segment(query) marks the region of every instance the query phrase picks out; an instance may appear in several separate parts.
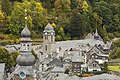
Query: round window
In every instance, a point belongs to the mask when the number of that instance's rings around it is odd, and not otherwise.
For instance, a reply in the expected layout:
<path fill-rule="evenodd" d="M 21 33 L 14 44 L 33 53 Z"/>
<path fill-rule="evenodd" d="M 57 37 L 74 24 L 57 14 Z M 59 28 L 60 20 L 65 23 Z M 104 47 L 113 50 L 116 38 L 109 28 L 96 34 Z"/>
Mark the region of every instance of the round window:
<path fill-rule="evenodd" d="M 26 73 L 22 71 L 22 72 L 19 73 L 20 78 L 22 78 L 22 79 L 26 77 Z"/>

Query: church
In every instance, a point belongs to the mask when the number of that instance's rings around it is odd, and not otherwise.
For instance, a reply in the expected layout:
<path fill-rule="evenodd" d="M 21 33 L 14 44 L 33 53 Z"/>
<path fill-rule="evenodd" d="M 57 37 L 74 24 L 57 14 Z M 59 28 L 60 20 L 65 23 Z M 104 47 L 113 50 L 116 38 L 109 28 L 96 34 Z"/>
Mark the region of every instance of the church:
<path fill-rule="evenodd" d="M 101 64 L 108 61 L 109 57 L 109 53 L 111 50 L 111 46 L 112 42 L 108 42 L 105 44 L 102 39 L 99 35 L 96 28 L 96 32 L 93 34 L 88 34 L 85 39 L 79 40 L 57 41 L 59 42 L 56 42 L 55 39 L 55 33 L 54 28 L 50 25 L 52 24 L 48 23 L 43 32 L 43 43 L 38 45 L 32 45 L 32 41 L 30 37 L 31 34 L 27 26 L 27 23 L 25 23 L 25 28 L 22 30 L 21 35 L 22 36 L 21 41 L 19 45 L 18 49 L 20 52 L 16 60 L 17 62 L 17 64 L 14 71 L 11 74 L 8 79 L 11 80 L 53 80 L 53 77 L 54 79 L 56 73 L 60 73 L 60 74 L 65 72 L 65 70 L 69 69 L 70 74 L 79 74 L 83 72 L 81 71 L 101 71 L 102 69 L 100 65 Z M 32 50 L 37 55 L 37 59 L 32 53 Z M 16 45 L 15 46 L 16 48 Z"/>

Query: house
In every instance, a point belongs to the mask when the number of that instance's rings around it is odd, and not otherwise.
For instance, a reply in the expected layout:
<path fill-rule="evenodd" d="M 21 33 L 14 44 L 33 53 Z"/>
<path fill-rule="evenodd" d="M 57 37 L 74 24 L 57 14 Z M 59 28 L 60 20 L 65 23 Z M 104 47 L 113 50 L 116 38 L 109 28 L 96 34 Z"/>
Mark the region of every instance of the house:
<path fill-rule="evenodd" d="M 97 61 L 93 60 L 92 60 L 88 62 L 88 71 L 101 71 L 101 67 Z"/>
<path fill-rule="evenodd" d="M 104 51 L 103 51 L 96 45 L 94 45 L 87 53 L 87 60 L 89 60 L 93 59 L 99 62 L 99 64 L 103 64 L 103 63 L 108 61 L 109 57 L 109 53 L 104 53 Z"/>
<path fill-rule="evenodd" d="M 84 62 L 84 61 L 81 55 L 78 51 L 75 51 L 73 55 L 71 60 L 72 62 L 72 72 L 78 74 L 76 73 L 81 73 L 81 66 Z"/>

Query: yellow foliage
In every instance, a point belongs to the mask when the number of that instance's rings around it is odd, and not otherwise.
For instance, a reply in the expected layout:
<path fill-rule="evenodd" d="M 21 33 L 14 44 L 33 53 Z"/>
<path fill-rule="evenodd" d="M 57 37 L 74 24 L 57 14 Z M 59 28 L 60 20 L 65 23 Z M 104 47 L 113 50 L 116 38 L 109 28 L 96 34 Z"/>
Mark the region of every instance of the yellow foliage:
<path fill-rule="evenodd" d="M 53 28 L 56 28 L 56 24 L 54 23 L 51 24 Z"/>
<path fill-rule="evenodd" d="M 89 12 L 88 7 L 89 9 L 89 6 L 87 2 L 85 1 L 82 2 L 82 7 L 83 11 L 88 12 Z"/>
<path fill-rule="evenodd" d="M 0 23 L 3 22 L 3 21 L 5 17 L 3 13 L 2 12 L 1 10 L 0 12 Z"/>
<path fill-rule="evenodd" d="M 59 28 L 60 32 L 63 32 L 63 28 L 61 27 Z"/>
<path fill-rule="evenodd" d="M 42 12 L 44 10 L 41 4 L 42 3 L 37 2 L 36 4 L 36 8 L 38 12 Z"/>

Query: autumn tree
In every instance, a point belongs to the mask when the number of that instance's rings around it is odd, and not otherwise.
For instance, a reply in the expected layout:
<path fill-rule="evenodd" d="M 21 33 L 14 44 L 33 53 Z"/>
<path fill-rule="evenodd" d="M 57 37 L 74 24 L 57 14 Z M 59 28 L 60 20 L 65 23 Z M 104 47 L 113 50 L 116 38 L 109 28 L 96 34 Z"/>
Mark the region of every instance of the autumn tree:
<path fill-rule="evenodd" d="M 8 70 L 10 71 L 12 67 L 15 67 L 16 63 L 16 59 L 18 55 L 17 51 L 16 53 L 10 53 L 4 48 L 0 47 L 0 63 L 5 63 L 7 67 Z"/>
<path fill-rule="evenodd" d="M 2 11 L 0 11 L 0 28 L 4 27 L 3 26 L 5 17 Z"/>
<path fill-rule="evenodd" d="M 23 3 L 17 2 L 15 2 L 13 8 L 11 15 L 11 24 L 9 26 L 9 31 L 13 34 L 17 34 L 18 36 L 25 25 L 25 18 L 24 20 L 25 16 L 25 8 L 27 11 L 27 20 L 29 29 L 32 30 L 32 29 L 37 31 L 32 31 L 35 32 L 35 33 L 40 31 L 40 30 L 42 31 L 46 22 L 47 22 L 46 18 L 46 14 L 45 10 L 42 6 L 40 2 L 32 1 L 31 2 L 24 0 L 26 1 L 21 2 Z"/>

